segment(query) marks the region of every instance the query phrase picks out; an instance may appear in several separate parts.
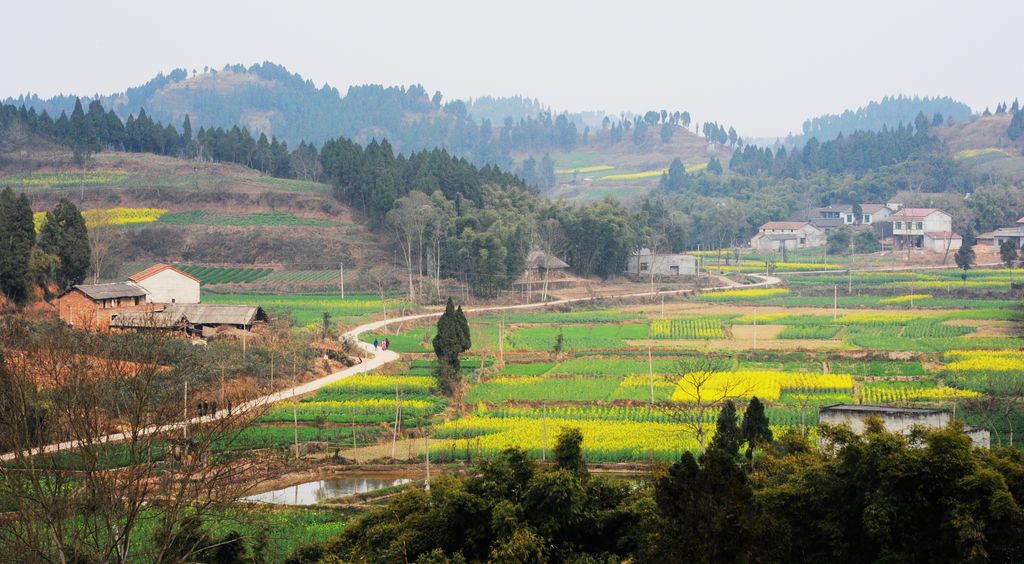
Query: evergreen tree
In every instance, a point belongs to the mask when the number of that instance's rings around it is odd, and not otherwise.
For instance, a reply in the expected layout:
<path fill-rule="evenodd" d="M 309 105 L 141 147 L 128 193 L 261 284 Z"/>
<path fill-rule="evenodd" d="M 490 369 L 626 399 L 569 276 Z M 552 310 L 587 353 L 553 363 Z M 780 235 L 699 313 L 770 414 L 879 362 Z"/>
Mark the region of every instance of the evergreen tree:
<path fill-rule="evenodd" d="M 963 281 L 966 282 L 968 270 L 973 266 L 976 256 L 972 246 L 966 241 L 964 241 L 954 257 L 957 266 L 963 271 L 961 275 Z"/>
<path fill-rule="evenodd" d="M 755 396 L 751 400 L 746 409 L 744 415 L 741 428 L 742 439 L 747 442 L 746 456 L 748 460 L 752 459 L 754 449 L 770 444 L 773 439 L 773 434 L 770 428 L 763 403 Z"/>
<path fill-rule="evenodd" d="M 1007 134 L 1010 139 L 1015 141 L 1024 135 L 1024 110 L 1019 110 L 1014 112 L 1013 112 L 1011 120 L 1007 130 Z"/>
<path fill-rule="evenodd" d="M 732 400 L 727 400 L 721 409 L 716 422 L 716 430 L 709 447 L 709 450 L 719 450 L 735 457 L 739 455 L 739 448 L 743 438 L 735 405 Z"/>
<path fill-rule="evenodd" d="M 45 220 L 41 228 L 39 242 L 42 251 L 57 257 L 56 281 L 62 291 L 85 280 L 90 264 L 91 258 L 85 221 L 76 206 L 66 198 L 62 198 L 52 211 L 47 212 Z"/>
<path fill-rule="evenodd" d="M 1018 248 L 1012 241 L 1006 240 L 1000 245 L 999 252 L 1001 260 L 1007 267 L 1012 269 L 1019 256 Z"/>
<path fill-rule="evenodd" d="M 540 182 L 538 183 L 545 188 L 552 188 L 555 184 L 555 172 L 554 163 L 549 154 L 545 153 L 541 161 L 539 169 Z"/>
<path fill-rule="evenodd" d="M 578 475 L 584 474 L 586 466 L 583 456 L 582 449 L 583 433 L 577 428 L 564 428 L 558 437 L 556 445 L 553 451 L 554 462 L 556 467 Z"/>
<path fill-rule="evenodd" d="M 667 123 L 663 123 L 660 129 L 660 138 L 663 143 L 668 143 L 672 138 L 673 134 L 673 130 L 671 124 Z"/>
<path fill-rule="evenodd" d="M 0 194 L 0 291 L 12 301 L 19 304 L 24 302 L 29 298 L 31 285 L 30 260 L 35 240 L 35 229 L 30 202 L 25 194 L 15 195 L 11 188 L 7 187 Z"/>
<path fill-rule="evenodd" d="M 723 169 L 721 164 L 716 157 L 712 156 L 709 160 L 707 167 L 707 171 L 712 174 L 719 175 L 723 174 Z"/>
<path fill-rule="evenodd" d="M 458 389 L 461 376 L 461 364 L 459 355 L 468 350 L 470 341 L 468 326 L 460 311 L 456 311 L 453 301 L 450 296 L 447 301 L 445 311 L 438 320 L 436 334 L 432 341 L 435 354 L 438 359 L 437 375 L 439 384 L 444 394 L 453 395 Z"/>

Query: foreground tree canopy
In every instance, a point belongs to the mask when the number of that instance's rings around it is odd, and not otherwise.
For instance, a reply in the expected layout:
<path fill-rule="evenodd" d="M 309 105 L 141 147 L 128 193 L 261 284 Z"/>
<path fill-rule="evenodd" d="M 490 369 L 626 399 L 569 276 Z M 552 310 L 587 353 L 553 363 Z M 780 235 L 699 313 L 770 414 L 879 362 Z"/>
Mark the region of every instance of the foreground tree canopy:
<path fill-rule="evenodd" d="M 719 418 L 719 428 L 735 427 L 698 458 L 689 453 L 648 481 L 632 482 L 590 474 L 583 464 L 585 437 L 570 429 L 559 438 L 554 464 L 538 463 L 515 448 L 482 463 L 467 477 L 444 477 L 434 482 L 431 491 L 411 490 L 353 524 L 332 543 L 304 548 L 302 561 L 449 562 L 612 562 L 627 559 L 638 562 L 1019 562 L 1024 556 L 1024 509 L 1024 453 L 1013 449 L 975 450 L 957 422 L 946 429 L 916 432 L 909 437 L 887 433 L 877 419 L 861 437 L 844 428 L 821 430 L 835 447 L 824 453 L 799 434 L 789 433 L 772 442 L 759 415 L 741 431 L 734 410 L 727 407 Z M 738 451 L 744 436 L 768 450 L 750 464 Z"/>

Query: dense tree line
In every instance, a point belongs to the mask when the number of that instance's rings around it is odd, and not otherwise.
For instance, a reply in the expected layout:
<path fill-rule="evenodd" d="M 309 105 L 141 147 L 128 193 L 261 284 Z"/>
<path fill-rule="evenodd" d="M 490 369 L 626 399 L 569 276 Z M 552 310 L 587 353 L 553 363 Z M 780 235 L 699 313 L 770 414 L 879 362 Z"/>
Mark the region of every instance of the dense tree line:
<path fill-rule="evenodd" d="M 749 145 L 734 152 L 729 164 L 729 170 L 740 174 L 755 175 L 762 172 L 781 177 L 796 178 L 805 172 L 824 170 L 834 174 L 849 172 L 860 175 L 872 170 L 906 161 L 913 156 L 938 149 L 939 142 L 927 133 L 931 122 L 921 114 L 913 126 L 901 124 L 890 130 L 886 125 L 879 131 L 857 130 L 846 136 L 841 134 L 835 139 L 820 144 L 816 137 L 811 137 L 802 148 L 794 148 L 787 152 L 786 147 L 780 147 L 776 150 Z"/>
<path fill-rule="evenodd" d="M 363 561 L 402 562 L 614 562 L 876 562 L 1016 562 L 1024 558 L 1024 541 L 1018 533 L 1024 525 L 1024 455 L 1015 449 L 975 450 L 958 422 L 945 429 L 914 432 L 908 436 L 887 433 L 876 418 L 861 437 L 844 427 L 821 429 L 821 437 L 829 446 L 823 450 L 795 431 L 773 438 L 762 412 L 751 401 L 742 420 L 731 402 L 723 405 L 709 449 L 699 456 L 688 453 L 648 481 L 633 485 L 587 472 L 584 437 L 573 428 L 559 436 L 551 463 L 539 463 L 515 447 L 480 463 L 469 476 L 436 479 L 429 492 L 411 489 L 349 526 L 339 537 L 327 543 L 305 547 L 293 554 L 293 562 Z"/>
<path fill-rule="evenodd" d="M 892 129 L 902 123 L 910 123 L 920 114 L 931 116 L 939 115 L 957 121 L 967 120 L 971 115 L 970 107 L 949 97 L 925 98 L 900 96 L 885 96 L 880 102 L 872 101 L 866 106 L 855 110 L 847 110 L 840 114 L 829 114 L 806 120 L 802 126 L 803 136 L 786 138 L 786 146 L 801 145 L 812 137 L 822 142 L 837 138 L 841 134 L 848 135 L 855 131 L 880 131 L 884 128 Z"/>
<path fill-rule="evenodd" d="M 91 255 L 84 218 L 74 204 L 63 197 L 52 211 L 47 211 L 37 238 L 31 205 L 26 194 L 17 195 L 9 187 L 0 192 L 0 276 L 0 293 L 16 305 L 32 300 L 38 286 L 44 295 L 49 296 L 51 288 L 62 290 L 83 282 L 91 264 Z"/>

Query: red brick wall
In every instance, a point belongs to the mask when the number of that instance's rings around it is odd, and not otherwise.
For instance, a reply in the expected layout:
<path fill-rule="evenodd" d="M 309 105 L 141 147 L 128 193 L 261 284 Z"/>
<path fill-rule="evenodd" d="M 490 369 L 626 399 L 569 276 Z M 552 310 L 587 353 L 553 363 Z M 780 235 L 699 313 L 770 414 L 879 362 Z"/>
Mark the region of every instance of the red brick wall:
<path fill-rule="evenodd" d="M 133 298 L 120 298 L 120 304 L 110 303 L 105 308 L 101 302 L 94 301 L 79 290 L 73 289 L 56 300 L 58 313 L 61 320 L 76 328 L 108 331 L 112 316 L 124 311 L 150 311 L 162 308 L 159 304 L 147 304 L 144 297 L 139 298 L 140 304 L 136 306 Z"/>

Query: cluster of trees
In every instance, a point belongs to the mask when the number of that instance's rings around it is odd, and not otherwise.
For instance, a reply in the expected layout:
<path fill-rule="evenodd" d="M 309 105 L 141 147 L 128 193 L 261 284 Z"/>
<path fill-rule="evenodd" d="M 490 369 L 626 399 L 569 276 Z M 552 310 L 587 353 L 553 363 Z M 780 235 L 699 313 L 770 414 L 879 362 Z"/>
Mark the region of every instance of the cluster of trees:
<path fill-rule="evenodd" d="M 1024 111 L 1020 107 L 1018 100 L 1014 100 L 1013 104 L 1009 110 L 1012 117 L 1009 125 L 1007 129 L 1007 134 L 1010 139 L 1015 141 L 1024 135 Z"/>
<path fill-rule="evenodd" d="M 734 405 L 726 403 L 719 414 L 714 438 L 703 455 L 687 453 L 648 482 L 633 484 L 588 473 L 584 461 L 584 437 L 574 428 L 560 434 L 550 463 L 538 463 L 522 450 L 511 448 L 481 463 L 470 476 L 436 479 L 429 492 L 412 489 L 354 523 L 332 542 L 302 548 L 293 555 L 294 562 L 362 561 L 367 560 L 423 562 L 600 562 L 626 560 L 649 562 L 819 562 L 918 561 L 941 562 L 983 561 L 1012 562 L 1024 558 L 1024 542 L 1018 533 L 1024 525 L 1024 456 L 1018 449 L 974 450 L 958 422 L 942 430 L 916 431 L 908 436 L 887 433 L 876 418 L 861 437 L 844 428 L 821 428 L 822 438 L 830 447 L 823 452 L 796 431 L 773 438 L 762 413 L 752 400 L 741 423 Z"/>
<path fill-rule="evenodd" d="M 52 286 L 62 290 L 82 282 L 88 273 L 91 263 L 91 253 L 85 221 L 76 206 L 67 199 L 61 199 L 52 211 L 47 212 L 37 238 L 32 209 L 28 197 L 24 194 L 17 195 L 9 187 L 0 192 L 0 283 L 0 290 L 7 299 L 16 304 L 23 304 L 34 296 L 34 288 L 39 287 L 48 296 Z"/>
<path fill-rule="evenodd" d="M 707 142 L 713 142 L 721 145 L 742 146 L 743 142 L 738 136 L 736 130 L 731 126 L 727 129 L 723 126 L 715 122 L 705 122 L 703 126 L 703 134 Z"/>
<path fill-rule="evenodd" d="M 730 170 L 739 174 L 756 175 L 762 172 L 779 177 L 796 178 L 806 172 L 824 170 L 834 174 L 849 173 L 860 175 L 872 170 L 906 161 L 916 155 L 938 152 L 940 142 L 926 133 L 932 123 L 921 114 L 913 126 L 901 123 L 892 129 L 885 125 L 880 131 L 857 130 L 846 136 L 841 134 L 834 139 L 820 144 L 816 137 L 811 137 L 802 148 L 794 148 L 787 152 L 784 146 L 775 150 L 749 145 L 733 153 L 729 165 Z"/>
<path fill-rule="evenodd" d="M 961 121 L 967 119 L 972 115 L 970 107 L 949 97 L 925 98 L 900 96 L 885 96 L 880 102 L 874 101 L 855 111 L 847 110 L 840 114 L 829 114 L 810 119 L 803 123 L 803 137 L 789 137 L 784 141 L 787 146 L 801 145 L 813 137 L 822 142 L 837 138 L 841 134 L 849 134 L 855 131 L 879 131 L 885 128 L 892 129 L 902 123 L 911 123 L 920 115 L 939 116 L 939 125 L 944 122 L 942 115 L 950 120 Z"/>

